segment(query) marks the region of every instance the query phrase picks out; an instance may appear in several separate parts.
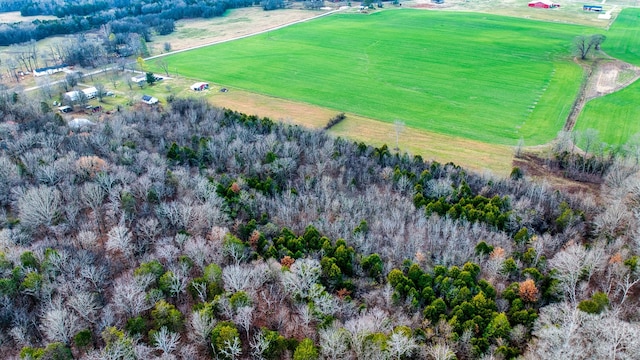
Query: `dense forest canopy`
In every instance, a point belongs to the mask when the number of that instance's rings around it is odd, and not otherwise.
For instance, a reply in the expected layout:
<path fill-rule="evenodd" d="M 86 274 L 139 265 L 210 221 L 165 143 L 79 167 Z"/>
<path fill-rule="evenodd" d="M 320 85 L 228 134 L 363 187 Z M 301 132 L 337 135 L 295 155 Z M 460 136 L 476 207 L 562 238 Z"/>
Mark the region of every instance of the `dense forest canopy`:
<path fill-rule="evenodd" d="M 518 176 L 506 179 L 471 173 L 455 165 L 425 162 L 422 158 L 345 140 L 314 131 L 213 107 L 202 101 L 172 98 L 166 109 L 142 107 L 116 113 L 80 130 L 70 130 L 61 116 L 17 93 L 2 92 L 0 98 L 0 343 L 3 353 L 27 359 L 219 358 L 224 359 L 379 359 L 566 358 L 634 357 L 640 349 L 636 286 L 640 278 L 638 266 L 640 188 L 634 164 L 611 165 L 600 197 L 608 199 L 600 207 L 592 196 L 564 194 L 543 183 L 530 182 Z"/>

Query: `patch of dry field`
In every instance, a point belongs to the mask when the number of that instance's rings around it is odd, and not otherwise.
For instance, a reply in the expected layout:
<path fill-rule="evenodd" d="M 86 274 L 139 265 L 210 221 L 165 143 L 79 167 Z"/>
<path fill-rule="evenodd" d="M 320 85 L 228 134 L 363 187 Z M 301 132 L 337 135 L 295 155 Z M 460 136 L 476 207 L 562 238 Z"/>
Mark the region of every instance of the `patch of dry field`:
<path fill-rule="evenodd" d="M 19 11 L 10 12 L 0 13 L 0 23 L 4 23 L 27 22 L 31 22 L 35 20 L 52 20 L 59 19 L 55 16 L 46 15 L 30 16 L 24 16 L 26 17 L 21 16 Z"/>
<path fill-rule="evenodd" d="M 265 11 L 260 7 L 229 9 L 224 16 L 210 19 L 199 19 L 181 20 L 176 23 L 176 32 L 165 36 L 155 36 L 153 43 L 147 44 L 152 55 L 164 53 L 164 43 L 170 43 L 172 51 L 184 49 L 195 46 L 207 44 L 216 41 L 225 40 L 273 28 L 285 24 L 312 17 L 322 13 L 317 11 L 298 9 L 289 9 L 269 11 Z"/>
<path fill-rule="evenodd" d="M 401 133 L 399 139 L 400 150 L 415 155 L 420 155 L 426 160 L 435 160 L 442 163 L 452 162 L 478 172 L 489 170 L 496 175 L 507 176 L 511 170 L 512 156 L 513 151 L 511 147 L 484 143 L 410 128 L 406 128 Z M 291 101 L 233 89 L 226 93 L 220 93 L 217 86 L 213 86 L 208 95 L 202 94 L 197 96 L 206 96 L 214 105 L 289 123 L 317 129 L 324 127 L 329 120 L 337 114 L 335 111 L 313 105 Z M 395 147 L 396 136 L 394 125 L 371 119 L 347 113 L 347 118 L 329 131 L 334 135 L 377 146 L 386 144 L 391 148 Z"/>
<path fill-rule="evenodd" d="M 426 131 L 406 128 L 399 136 L 399 147 L 402 152 L 407 152 L 414 155 L 420 155 L 426 160 L 433 160 L 443 163 L 451 162 L 477 172 L 491 171 L 494 175 L 508 176 L 511 170 L 512 157 L 513 151 L 511 147 L 484 143 L 456 137 L 448 136 Z M 362 117 L 352 116 L 348 114 L 347 119 L 330 130 L 332 134 L 378 146 L 386 144 L 391 148 L 395 147 L 396 135 L 394 125 Z"/>

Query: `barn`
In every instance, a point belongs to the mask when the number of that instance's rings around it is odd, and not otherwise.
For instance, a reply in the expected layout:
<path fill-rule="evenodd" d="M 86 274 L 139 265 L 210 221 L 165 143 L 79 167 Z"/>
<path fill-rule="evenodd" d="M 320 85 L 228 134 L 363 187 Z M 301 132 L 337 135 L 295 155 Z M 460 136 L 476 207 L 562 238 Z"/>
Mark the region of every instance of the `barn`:
<path fill-rule="evenodd" d="M 198 82 L 191 85 L 191 89 L 195 91 L 202 91 L 208 89 L 209 89 L 209 84 L 204 82 Z"/>
<path fill-rule="evenodd" d="M 532 8 L 555 8 L 560 7 L 560 4 L 554 3 L 548 0 L 540 0 L 536 1 L 532 1 L 528 3 L 528 6 Z"/>

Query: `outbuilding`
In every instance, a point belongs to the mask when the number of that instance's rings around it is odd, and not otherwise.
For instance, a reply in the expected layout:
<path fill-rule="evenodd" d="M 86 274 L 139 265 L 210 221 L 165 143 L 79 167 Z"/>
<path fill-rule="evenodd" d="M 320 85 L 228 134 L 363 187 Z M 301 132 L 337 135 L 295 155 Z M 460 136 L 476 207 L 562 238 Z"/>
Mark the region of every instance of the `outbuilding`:
<path fill-rule="evenodd" d="M 536 1 L 528 2 L 528 6 L 534 8 L 556 8 L 560 7 L 560 4 L 554 3 L 548 0 L 540 0 Z"/>
<path fill-rule="evenodd" d="M 158 99 L 149 95 L 143 95 L 142 98 L 142 102 L 146 104 L 151 105 L 158 103 L 159 101 Z"/>
<path fill-rule="evenodd" d="M 194 83 L 191 87 L 192 90 L 197 91 L 202 91 L 208 89 L 209 89 L 209 84 L 204 82 L 196 82 L 198 83 Z"/>
<path fill-rule="evenodd" d="M 73 108 L 70 106 L 60 106 L 62 107 L 58 107 L 58 110 L 63 113 L 68 113 L 73 111 Z"/>
<path fill-rule="evenodd" d="M 602 5 L 583 5 L 583 10 L 586 11 L 602 12 L 603 10 L 603 9 Z"/>

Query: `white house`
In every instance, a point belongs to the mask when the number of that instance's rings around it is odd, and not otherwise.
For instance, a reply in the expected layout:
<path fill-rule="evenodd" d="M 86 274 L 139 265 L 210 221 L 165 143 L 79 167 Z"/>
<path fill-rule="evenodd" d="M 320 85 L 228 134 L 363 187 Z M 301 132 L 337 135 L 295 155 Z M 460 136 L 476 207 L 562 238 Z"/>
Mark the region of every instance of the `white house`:
<path fill-rule="evenodd" d="M 49 75 L 60 72 L 64 71 L 67 67 L 67 65 L 66 64 L 63 64 L 59 65 L 35 69 L 32 74 L 36 77 L 40 76 Z"/>
<path fill-rule="evenodd" d="M 143 95 L 142 98 L 142 102 L 146 104 L 151 105 L 158 103 L 159 101 L 158 99 L 149 95 Z"/>
<path fill-rule="evenodd" d="M 98 91 L 96 87 L 90 87 L 88 88 L 82 90 L 82 91 L 88 99 L 92 99 L 96 97 L 98 95 Z"/>
<path fill-rule="evenodd" d="M 79 100 L 81 96 L 81 92 L 83 94 L 86 99 L 92 99 L 96 97 L 98 93 L 97 89 L 95 87 L 92 87 L 81 90 L 82 91 L 76 90 L 64 93 L 64 97 L 67 97 L 71 102 L 75 102 Z"/>
<path fill-rule="evenodd" d="M 69 99 L 69 101 L 74 102 L 78 101 L 80 97 L 80 92 L 75 90 L 74 91 L 66 92 L 64 95 L 64 97 Z"/>
<path fill-rule="evenodd" d="M 136 84 L 141 85 L 145 83 L 146 81 L 146 74 L 142 74 L 144 75 L 140 75 L 131 77 L 131 81 Z"/>

